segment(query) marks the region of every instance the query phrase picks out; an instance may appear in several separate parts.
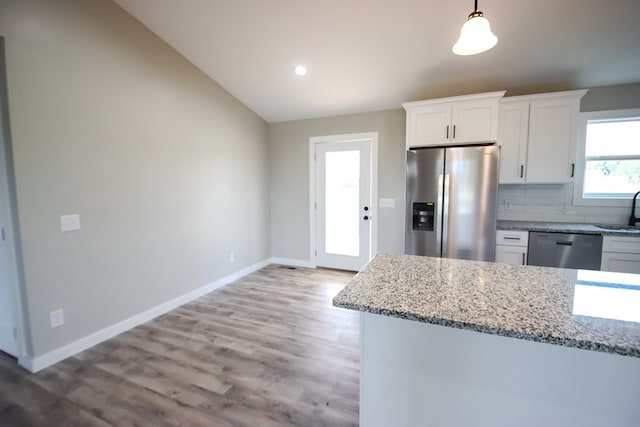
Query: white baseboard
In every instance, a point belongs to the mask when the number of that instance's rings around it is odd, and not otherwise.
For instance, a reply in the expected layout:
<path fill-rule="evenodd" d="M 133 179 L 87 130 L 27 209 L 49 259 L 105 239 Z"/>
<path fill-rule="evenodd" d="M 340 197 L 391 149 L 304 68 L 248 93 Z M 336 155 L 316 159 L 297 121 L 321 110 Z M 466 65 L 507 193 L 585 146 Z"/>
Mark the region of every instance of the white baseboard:
<path fill-rule="evenodd" d="M 277 263 L 272 259 L 267 259 L 195 290 L 136 315 L 89 335 L 71 343 L 38 357 L 24 356 L 19 358 L 18 363 L 27 370 L 34 373 L 87 349 L 139 325 L 149 321 L 176 308 L 215 290 L 238 279 L 254 272 L 272 263 Z"/>
<path fill-rule="evenodd" d="M 270 260 L 272 264 L 278 264 L 297 267 L 306 268 L 316 268 L 317 266 L 311 262 L 306 260 L 301 260 L 281 258 L 271 258 Z"/>

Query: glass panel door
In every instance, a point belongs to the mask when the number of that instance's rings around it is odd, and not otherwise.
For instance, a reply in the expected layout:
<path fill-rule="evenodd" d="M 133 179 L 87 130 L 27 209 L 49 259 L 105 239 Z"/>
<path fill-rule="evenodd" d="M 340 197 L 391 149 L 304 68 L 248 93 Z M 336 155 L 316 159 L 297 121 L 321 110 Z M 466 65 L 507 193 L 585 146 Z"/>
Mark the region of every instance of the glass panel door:
<path fill-rule="evenodd" d="M 359 214 L 360 206 L 359 199 L 360 151 L 337 151 L 325 153 L 325 193 L 325 217 L 326 221 L 325 234 L 325 249 L 328 254 L 359 256 Z"/>
<path fill-rule="evenodd" d="M 342 142 L 321 142 L 315 144 L 315 189 L 316 209 L 315 213 L 316 231 L 316 265 L 325 267 L 357 271 L 364 267 L 372 256 L 371 235 L 373 216 L 371 203 L 372 197 L 372 141 L 368 139 L 354 141 L 350 140 Z"/>

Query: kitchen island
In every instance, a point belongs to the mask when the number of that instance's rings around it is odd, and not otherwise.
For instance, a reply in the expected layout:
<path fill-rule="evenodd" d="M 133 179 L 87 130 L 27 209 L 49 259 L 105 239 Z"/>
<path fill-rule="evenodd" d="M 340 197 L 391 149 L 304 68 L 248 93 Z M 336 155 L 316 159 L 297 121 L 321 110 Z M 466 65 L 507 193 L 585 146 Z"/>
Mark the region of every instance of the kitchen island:
<path fill-rule="evenodd" d="M 365 426 L 592 426 L 639 426 L 640 420 L 640 275 L 562 269 L 400 255 L 378 255 L 334 299 L 335 306 L 361 311 L 361 366 L 360 425 Z"/>

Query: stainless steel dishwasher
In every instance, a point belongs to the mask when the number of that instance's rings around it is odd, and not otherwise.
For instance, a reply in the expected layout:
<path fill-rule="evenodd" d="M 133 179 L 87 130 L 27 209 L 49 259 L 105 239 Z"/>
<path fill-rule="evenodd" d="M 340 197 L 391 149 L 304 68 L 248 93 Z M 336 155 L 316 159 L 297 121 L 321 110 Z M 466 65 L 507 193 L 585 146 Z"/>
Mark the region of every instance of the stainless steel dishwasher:
<path fill-rule="evenodd" d="M 594 270 L 600 270 L 601 263 L 602 235 L 544 232 L 529 232 L 528 257 L 528 264 L 531 265 Z"/>

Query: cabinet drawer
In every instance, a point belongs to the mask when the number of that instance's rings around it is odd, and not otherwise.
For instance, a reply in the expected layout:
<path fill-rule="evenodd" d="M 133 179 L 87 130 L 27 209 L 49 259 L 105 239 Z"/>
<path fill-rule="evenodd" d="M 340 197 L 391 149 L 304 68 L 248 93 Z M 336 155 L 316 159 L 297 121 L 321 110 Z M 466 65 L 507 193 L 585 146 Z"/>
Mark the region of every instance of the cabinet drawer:
<path fill-rule="evenodd" d="M 636 274 L 640 273 L 640 254 L 602 252 L 602 259 L 601 270 L 626 273 L 632 273 Z"/>
<path fill-rule="evenodd" d="M 497 230 L 496 239 L 496 245 L 519 246 L 527 247 L 528 241 L 529 231 L 517 231 L 501 230 Z"/>
<path fill-rule="evenodd" d="M 502 245 L 496 245 L 496 251 L 495 262 L 516 265 L 527 265 L 527 260 L 526 258 L 527 254 L 527 247 L 523 247 Z"/>
<path fill-rule="evenodd" d="M 607 236 L 603 236 L 603 244 L 602 251 L 605 252 L 627 253 L 636 254 L 640 254 L 640 237 Z"/>

